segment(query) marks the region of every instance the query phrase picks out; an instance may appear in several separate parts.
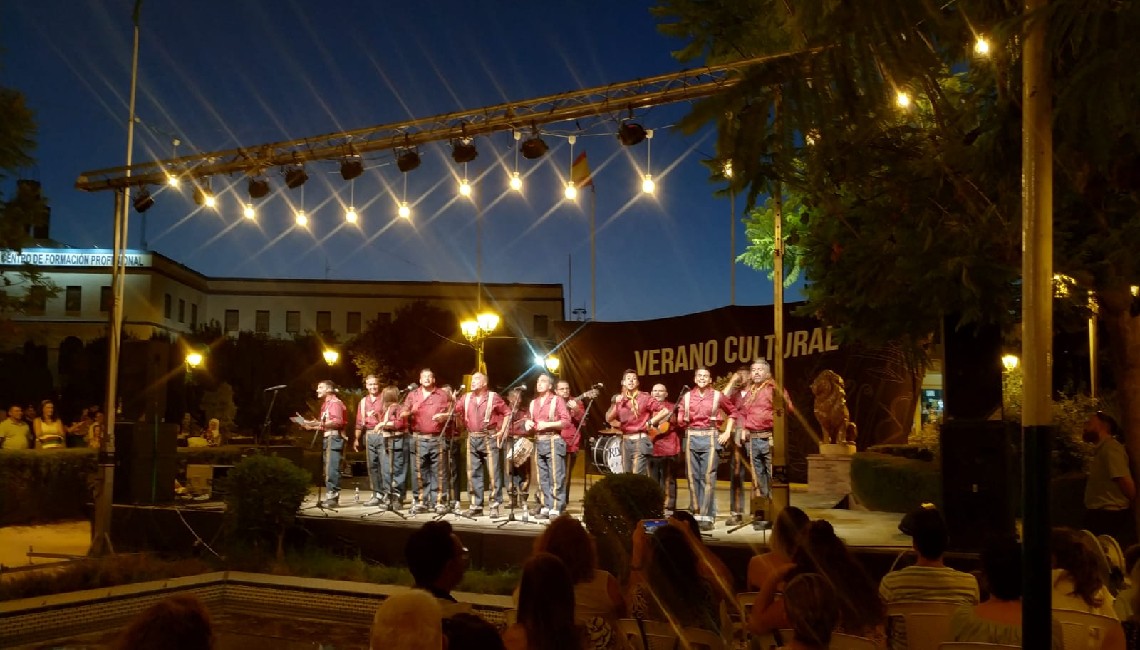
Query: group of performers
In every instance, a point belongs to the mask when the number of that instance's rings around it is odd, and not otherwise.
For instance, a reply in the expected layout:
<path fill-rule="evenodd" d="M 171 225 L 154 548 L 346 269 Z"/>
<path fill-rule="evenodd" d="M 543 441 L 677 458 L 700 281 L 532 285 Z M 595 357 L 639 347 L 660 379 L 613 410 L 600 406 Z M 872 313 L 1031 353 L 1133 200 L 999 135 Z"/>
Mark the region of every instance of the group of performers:
<path fill-rule="evenodd" d="M 408 465 L 416 478 L 410 514 L 455 512 L 464 516 L 500 518 L 517 508 L 527 509 L 533 472 L 538 474 L 536 519 L 556 518 L 568 508 L 571 477 L 582 441 L 582 422 L 601 385 L 573 398 L 568 382 L 541 373 L 536 380 L 534 398 L 522 404 L 523 386 L 512 388 L 505 397 L 489 389 L 486 373 L 474 373 L 469 391 L 454 393 L 448 386 L 437 386 L 433 371 L 425 368 L 405 393 L 394 386 L 381 389 L 376 375 L 365 379 L 366 394 L 359 402 L 351 444 L 356 451 L 366 450 L 372 497 L 363 505 L 399 510 L 405 505 Z M 731 459 L 730 527 L 741 523 L 751 504 L 744 499 L 744 482 L 752 483 L 752 497 L 770 499 L 773 418 L 775 414 L 775 389 L 768 362 L 759 360 L 733 374 L 723 392 L 713 388 L 711 372 L 704 368 L 696 370 L 693 387 L 671 403 L 665 386 L 657 383 L 650 393 L 640 391 L 638 374 L 630 369 L 623 373 L 620 392 L 612 397 L 605 416 L 612 435 L 619 436 L 622 471 L 652 475 L 664 490 L 666 512 L 676 509 L 678 464 L 684 460 L 689 481 L 690 509 L 702 527 L 709 530 L 716 518 L 716 470 L 723 453 Z M 322 507 L 338 506 L 341 456 L 348 439 L 347 411 L 330 380 L 318 383 L 316 393 L 322 404 L 319 418 L 303 422 L 306 428 L 323 432 L 326 493 Z M 469 507 L 460 513 L 456 477 L 459 455 L 465 450 Z"/>

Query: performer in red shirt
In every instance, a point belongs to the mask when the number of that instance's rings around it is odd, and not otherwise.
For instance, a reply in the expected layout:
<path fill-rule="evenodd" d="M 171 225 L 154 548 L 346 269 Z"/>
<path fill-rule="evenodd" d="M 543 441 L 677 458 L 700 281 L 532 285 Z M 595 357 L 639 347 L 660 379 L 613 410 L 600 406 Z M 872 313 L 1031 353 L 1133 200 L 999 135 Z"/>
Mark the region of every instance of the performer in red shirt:
<path fill-rule="evenodd" d="M 471 390 L 457 402 L 455 418 L 467 433 L 467 476 L 470 500 L 469 508 L 462 514 L 469 517 L 483 515 L 484 495 L 484 470 L 489 469 L 491 498 L 490 515 L 493 519 L 499 517 L 503 499 L 503 456 L 495 434 L 499 431 L 505 418 L 510 416 L 511 410 L 501 396 L 489 390 L 487 376 L 483 373 L 477 372 L 471 376 Z"/>
<path fill-rule="evenodd" d="M 382 499 L 390 510 L 398 510 L 402 507 L 406 489 L 408 448 L 406 444 L 405 422 L 399 415 L 401 407 L 399 388 L 390 386 L 381 391 L 380 419 L 375 428 L 368 435 L 380 434 L 382 440 L 381 469 L 381 483 L 384 489 Z"/>
<path fill-rule="evenodd" d="M 716 517 L 716 471 L 719 460 L 718 449 L 718 430 L 725 417 L 732 414 L 732 404 L 721 392 L 712 387 L 712 378 L 708 368 L 697 369 L 694 378 L 696 388 L 680 396 L 677 411 L 678 426 L 685 428 L 688 446 L 687 467 L 690 489 L 690 506 L 695 518 L 703 530 L 711 529 Z"/>
<path fill-rule="evenodd" d="M 650 475 L 657 481 L 665 494 L 664 508 L 666 516 L 671 515 L 676 506 L 677 490 L 677 457 L 680 452 L 680 440 L 673 419 L 674 404 L 668 401 L 668 390 L 663 384 L 654 384 L 650 394 L 668 413 L 665 417 L 655 416 L 650 420 L 650 431 L 652 438 L 653 450 L 649 462 Z"/>
<path fill-rule="evenodd" d="M 407 420 L 412 432 L 412 446 L 415 457 L 415 471 L 417 495 L 417 502 L 413 504 L 411 511 L 413 515 L 427 512 L 433 504 L 438 514 L 446 513 L 448 506 L 444 504 L 445 495 L 441 490 L 440 477 L 443 449 L 443 427 L 450 414 L 452 406 L 450 396 L 436 385 L 433 370 L 426 368 L 420 372 L 419 386 L 411 391 L 405 399 L 400 417 Z"/>
<path fill-rule="evenodd" d="M 611 405 L 606 414 L 606 421 L 622 433 L 622 453 L 623 471 L 648 475 L 648 459 L 652 453 L 652 444 L 647 432 L 648 423 L 651 417 L 662 412 L 661 406 L 649 394 L 639 391 L 639 379 L 635 370 L 627 369 L 623 374 L 621 385 L 623 391 L 613 397 Z"/>
<path fill-rule="evenodd" d="M 553 379 L 543 372 L 536 380 L 536 394 L 529 407 L 528 418 L 524 426 L 536 435 L 536 448 L 539 483 L 543 504 L 537 516 L 538 520 L 558 517 L 566 506 L 562 498 L 562 486 L 566 471 L 566 442 L 562 436 L 562 431 L 571 426 L 571 419 L 565 401 L 553 391 Z"/>
<path fill-rule="evenodd" d="M 356 412 L 356 423 L 353 441 L 353 450 L 358 452 L 365 448 L 372 498 L 364 504 L 370 507 L 381 506 L 389 491 L 382 478 L 382 470 L 385 440 L 377 427 L 383 415 L 381 404 L 379 377 L 370 374 L 365 379 L 366 394 L 360 399 Z"/>
<path fill-rule="evenodd" d="M 321 411 L 318 419 L 305 421 L 303 426 L 307 429 L 322 432 L 323 436 L 324 474 L 326 489 L 325 499 L 319 504 L 326 508 L 335 508 L 338 504 L 340 488 L 340 473 L 339 469 L 345 441 L 344 432 L 346 424 L 346 410 L 344 404 L 336 395 L 335 383 L 331 380 L 321 380 L 316 387 L 316 396 L 321 402 Z"/>
<path fill-rule="evenodd" d="M 567 468 L 562 478 L 561 495 L 560 500 L 564 507 L 568 507 L 570 490 L 570 484 L 578 456 L 581 442 L 581 426 L 586 414 L 586 405 L 583 400 L 595 400 L 599 392 L 596 387 L 584 393 L 578 397 L 571 397 L 570 386 L 566 380 L 559 380 L 556 384 L 555 393 L 566 402 L 570 417 L 570 424 L 562 430 L 561 435 L 566 444 L 567 456 Z"/>
<path fill-rule="evenodd" d="M 774 403 L 775 382 L 772 377 L 769 363 L 762 358 L 751 363 L 749 370 L 749 383 L 737 392 L 736 385 L 745 379 L 735 374 L 724 392 L 732 399 L 739 432 L 739 440 L 735 440 L 737 451 L 733 456 L 730 507 L 733 514 L 726 525 L 731 526 L 742 522 L 742 515 L 749 504 L 744 502 L 743 487 L 745 470 L 749 474 L 753 485 L 752 496 L 771 500 L 770 484 L 772 461 L 772 435 L 775 412 Z M 784 397 L 789 410 L 795 409 L 785 390 Z M 723 443 L 728 444 L 730 431 L 722 434 Z"/>
<path fill-rule="evenodd" d="M 525 426 L 528 415 L 527 409 L 521 407 L 521 397 L 524 387 L 515 387 L 509 391 L 507 401 L 511 409 L 510 419 L 505 418 L 499 436 L 506 458 L 505 473 L 509 482 L 510 509 L 517 507 L 528 508 L 529 487 L 531 483 L 534 445 L 533 437 L 528 435 Z"/>

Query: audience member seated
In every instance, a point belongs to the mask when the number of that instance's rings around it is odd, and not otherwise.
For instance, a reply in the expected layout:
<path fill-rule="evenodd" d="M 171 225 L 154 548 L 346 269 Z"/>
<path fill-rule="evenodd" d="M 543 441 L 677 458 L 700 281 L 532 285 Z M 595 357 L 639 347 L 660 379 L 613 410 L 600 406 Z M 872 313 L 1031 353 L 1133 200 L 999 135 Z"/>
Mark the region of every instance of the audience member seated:
<path fill-rule="evenodd" d="M 757 591 L 761 588 L 768 576 L 784 567 L 793 564 L 793 557 L 800 537 L 810 520 L 804 511 L 794 506 L 789 506 L 782 509 L 776 518 L 769 540 L 769 551 L 752 557 L 749 562 L 747 572 L 747 588 L 751 591 Z"/>
<path fill-rule="evenodd" d="M 180 594 L 168 597 L 135 616 L 119 636 L 114 646 L 119 650 L 212 650 L 215 642 L 210 616 L 200 600 L 190 594 Z"/>
<path fill-rule="evenodd" d="M 504 650 L 504 646 L 498 630 L 495 626 L 478 615 L 467 613 L 459 613 L 442 620 L 442 628 L 447 650 Z"/>
<path fill-rule="evenodd" d="M 440 603 L 444 616 L 470 611 L 470 605 L 459 603 L 450 592 L 459 585 L 467 568 L 468 552 L 447 521 L 433 521 L 426 523 L 409 537 L 405 547 L 405 558 L 417 588 L 430 592 Z"/>
<path fill-rule="evenodd" d="M 50 400 L 41 401 L 40 416 L 34 419 L 32 427 L 36 441 L 36 447 L 42 449 L 60 449 L 65 447 L 66 442 L 65 438 L 66 430 L 61 420 L 56 417 L 54 403 Z"/>
<path fill-rule="evenodd" d="M 1012 537 L 1003 537 L 991 541 L 981 553 L 984 587 L 990 598 L 975 606 L 964 605 L 954 612 L 950 621 L 950 633 L 952 641 L 962 641 L 1012 645 L 1020 647 L 1022 643 L 1022 564 L 1020 543 Z M 1062 635 L 1059 623 L 1053 620 L 1052 650 L 1063 650 Z"/>
<path fill-rule="evenodd" d="M 761 589 L 752 608 L 747 627 L 754 634 L 764 634 L 789 626 L 785 602 L 775 597 L 783 582 L 803 573 L 819 573 L 830 583 L 838 596 L 839 616 L 839 632 L 869 638 L 884 644 L 885 607 L 866 571 L 850 552 L 844 542 L 837 537 L 831 524 L 824 520 L 815 520 L 809 524 L 793 558 L 794 564 L 786 566 L 770 576 Z"/>
<path fill-rule="evenodd" d="M 8 417 L 0 422 L 0 449 L 7 450 L 20 450 L 29 448 L 30 426 L 24 421 L 23 412 L 23 407 L 17 403 L 11 403 L 8 408 Z"/>
<path fill-rule="evenodd" d="M 223 444 L 222 434 L 220 428 L 220 420 L 216 418 L 212 418 L 208 421 L 207 430 L 202 435 L 207 441 L 210 446 L 219 446 Z"/>
<path fill-rule="evenodd" d="M 1134 612 L 1140 611 L 1134 607 L 1134 603 L 1140 590 L 1140 585 L 1137 581 L 1135 570 L 1140 559 L 1140 544 L 1133 544 L 1124 553 L 1124 575 L 1130 577 L 1129 584 L 1116 595 L 1114 606 L 1119 619 L 1123 622 L 1134 618 Z"/>
<path fill-rule="evenodd" d="M 1136 589 L 1140 582 L 1140 564 L 1134 556 L 1130 573 L 1132 589 L 1120 592 L 1116 599 L 1117 612 L 1120 611 L 1121 601 L 1126 599 L 1127 593 L 1128 606 L 1132 614 L 1121 618 L 1127 650 L 1140 650 L 1140 616 L 1136 615 L 1140 612 L 1140 589 Z M 1135 544 L 1126 554 L 1126 560 L 1134 548 L 1140 548 Z"/>
<path fill-rule="evenodd" d="M 976 579 L 973 575 L 944 566 L 943 558 L 948 542 L 948 530 L 940 512 L 933 508 L 923 508 L 906 515 L 899 526 L 900 531 L 911 536 L 917 559 L 914 565 L 889 573 L 882 578 L 878 592 L 886 604 L 909 602 L 932 602 L 965 605 L 976 605 L 979 601 L 979 591 Z M 890 647 L 894 650 L 903 650 L 907 648 L 905 624 L 897 615 L 889 623 Z"/>
<path fill-rule="evenodd" d="M 668 519 L 669 524 L 677 527 L 685 534 L 698 558 L 698 569 L 700 576 L 716 588 L 718 597 L 730 603 L 735 602 L 735 581 L 731 572 L 721 559 L 707 547 L 699 525 L 692 513 L 686 510 L 677 510 Z"/>
<path fill-rule="evenodd" d="M 698 558 L 688 537 L 677 526 L 664 526 L 657 528 L 653 534 L 647 533 L 642 522 L 634 528 L 629 590 L 632 615 L 636 618 L 671 622 L 684 627 L 696 627 L 720 633 L 720 611 L 716 588 L 700 574 Z"/>
<path fill-rule="evenodd" d="M 1110 617 L 1114 619 L 1118 617 L 1113 605 L 1114 598 L 1103 583 L 1096 555 L 1099 551 L 1089 547 L 1091 539 L 1073 529 L 1059 527 L 1052 531 L 1050 542 L 1052 558 L 1052 609 L 1081 611 Z"/>
<path fill-rule="evenodd" d="M 793 639 L 783 639 L 782 649 L 789 650 L 827 650 L 839 619 L 839 609 L 836 595 L 828 581 L 822 575 L 811 573 L 803 573 L 790 580 L 787 584 L 783 595 Z"/>
<path fill-rule="evenodd" d="M 370 634 L 370 647 L 375 649 L 386 648 L 400 648 L 404 650 L 442 650 L 444 646 L 442 627 L 442 611 L 438 600 L 429 594 L 419 590 L 410 590 L 388 596 L 378 607 L 374 616 Z"/>
<path fill-rule="evenodd" d="M 597 568 L 596 547 L 593 539 L 578 520 L 568 515 L 562 515 L 551 522 L 542 535 L 537 538 L 534 547 L 534 553 L 550 553 L 562 560 L 569 572 L 574 585 L 575 607 L 575 620 L 581 625 L 587 624 L 592 618 L 602 617 L 615 629 L 617 620 L 626 616 L 626 607 L 619 583 L 614 576 L 606 571 Z"/>
<path fill-rule="evenodd" d="M 516 622 L 503 633 L 503 642 L 507 650 L 581 650 L 586 647 L 583 630 L 574 622 L 574 587 L 570 572 L 559 558 L 549 553 L 536 553 L 524 565 L 519 587 L 519 605 Z"/>
<path fill-rule="evenodd" d="M 103 424 L 99 422 L 93 422 L 87 429 L 87 433 L 84 439 L 84 443 L 87 447 L 97 449 L 101 447 L 103 439 Z"/>

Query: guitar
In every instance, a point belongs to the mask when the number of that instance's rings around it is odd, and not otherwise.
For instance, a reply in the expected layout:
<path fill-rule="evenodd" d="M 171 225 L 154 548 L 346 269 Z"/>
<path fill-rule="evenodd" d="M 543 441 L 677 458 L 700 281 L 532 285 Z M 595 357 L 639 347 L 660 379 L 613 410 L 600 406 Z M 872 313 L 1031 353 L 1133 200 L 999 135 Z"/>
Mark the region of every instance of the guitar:
<path fill-rule="evenodd" d="M 649 424 L 647 430 L 648 433 L 651 439 L 655 440 L 669 432 L 671 429 L 670 420 L 667 418 L 656 424 Z"/>

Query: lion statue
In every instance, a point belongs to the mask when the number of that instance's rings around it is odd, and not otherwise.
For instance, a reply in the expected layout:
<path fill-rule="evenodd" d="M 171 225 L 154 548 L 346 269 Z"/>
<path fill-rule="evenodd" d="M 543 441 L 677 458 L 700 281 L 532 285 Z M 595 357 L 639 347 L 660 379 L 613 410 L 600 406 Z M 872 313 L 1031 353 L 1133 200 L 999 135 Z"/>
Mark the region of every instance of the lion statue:
<path fill-rule="evenodd" d="M 854 444 L 857 434 L 856 425 L 850 421 L 850 416 L 846 401 L 844 379 L 833 370 L 823 370 L 810 385 L 814 398 L 814 414 L 821 428 L 823 444 L 838 444 L 847 443 Z"/>

